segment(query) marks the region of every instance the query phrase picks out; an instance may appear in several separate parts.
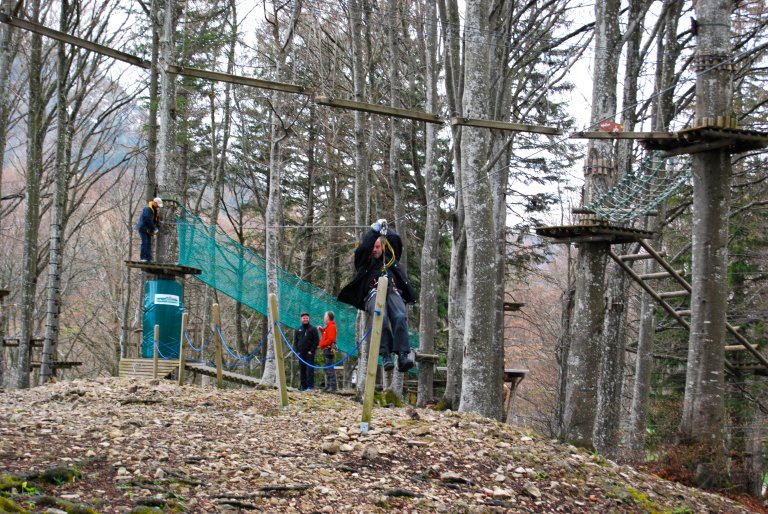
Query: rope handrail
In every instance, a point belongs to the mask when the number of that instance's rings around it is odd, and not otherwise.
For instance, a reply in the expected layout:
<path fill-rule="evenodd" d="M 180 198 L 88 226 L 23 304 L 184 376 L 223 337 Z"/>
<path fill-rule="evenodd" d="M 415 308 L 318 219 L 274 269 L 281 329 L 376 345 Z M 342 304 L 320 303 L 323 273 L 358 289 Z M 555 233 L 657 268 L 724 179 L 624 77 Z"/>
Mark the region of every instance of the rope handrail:
<path fill-rule="evenodd" d="M 330 369 L 341 364 L 351 357 L 354 352 L 358 349 L 370 334 L 372 330 L 370 327 L 368 330 L 350 353 L 342 352 L 347 354 L 342 359 L 333 364 L 322 366 L 318 366 L 303 359 L 294 349 L 287 339 L 278 322 L 274 322 L 285 344 L 289 349 L 297 358 L 301 362 L 310 367 L 316 369 Z"/>
<path fill-rule="evenodd" d="M 159 357 L 163 359 L 169 359 L 169 357 L 167 357 L 161 352 L 158 340 L 153 338 L 154 347 L 157 352 Z"/>
<path fill-rule="evenodd" d="M 250 353 L 244 356 L 239 356 L 235 354 L 227 343 L 221 331 L 220 327 L 217 324 L 215 328 L 222 341 L 223 346 L 226 350 L 235 360 L 235 362 L 243 361 L 246 362 L 250 361 L 258 353 L 268 337 L 271 332 L 271 328 L 267 333 L 257 347 Z"/>
<path fill-rule="evenodd" d="M 212 341 L 215 334 L 212 332 L 210 337 L 208 341 L 204 343 L 198 348 L 194 346 L 190 339 L 187 331 L 185 329 L 184 335 L 188 345 L 193 351 L 200 353 L 204 351 L 208 347 Z"/>

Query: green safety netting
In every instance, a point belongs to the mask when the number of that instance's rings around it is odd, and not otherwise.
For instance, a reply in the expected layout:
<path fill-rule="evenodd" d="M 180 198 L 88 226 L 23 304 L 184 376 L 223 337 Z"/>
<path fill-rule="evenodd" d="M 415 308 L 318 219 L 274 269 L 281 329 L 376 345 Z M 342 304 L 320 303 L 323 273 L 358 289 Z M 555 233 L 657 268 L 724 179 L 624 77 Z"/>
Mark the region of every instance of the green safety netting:
<path fill-rule="evenodd" d="M 617 222 L 625 222 L 644 216 L 655 209 L 681 187 L 688 182 L 691 176 L 691 167 L 685 159 L 664 159 L 659 152 L 652 152 L 642 160 L 637 170 L 632 170 L 621 179 L 618 184 L 601 195 L 595 200 L 584 207 L 593 211 L 602 218 Z"/>
<path fill-rule="evenodd" d="M 180 205 L 176 217 L 179 246 L 179 265 L 201 269 L 202 273 L 195 278 L 245 305 L 266 316 L 268 296 L 265 259 L 250 249 L 241 245 L 217 227 L 208 225 L 200 218 Z M 308 312 L 313 325 L 322 325 L 325 311 L 334 311 L 337 328 L 337 347 L 344 353 L 352 353 L 357 344 L 355 330 L 356 308 L 339 302 L 334 296 L 283 270 L 278 268 L 278 304 L 280 323 L 296 330 L 300 324 L 301 312 Z"/>

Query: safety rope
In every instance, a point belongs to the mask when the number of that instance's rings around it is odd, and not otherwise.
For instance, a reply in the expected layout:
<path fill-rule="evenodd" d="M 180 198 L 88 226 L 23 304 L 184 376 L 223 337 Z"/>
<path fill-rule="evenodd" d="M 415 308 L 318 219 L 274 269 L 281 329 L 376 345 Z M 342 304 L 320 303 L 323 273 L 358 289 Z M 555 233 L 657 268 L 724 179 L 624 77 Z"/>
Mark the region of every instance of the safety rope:
<path fill-rule="evenodd" d="M 166 357 L 161 351 L 159 346 L 159 342 L 158 340 L 153 338 L 154 346 L 154 347 L 157 352 L 159 357 L 163 359 L 169 359 L 169 357 Z"/>
<path fill-rule="evenodd" d="M 290 344 L 280 326 L 276 321 L 275 324 L 285 344 L 298 359 L 299 361 L 312 368 L 317 369 L 330 369 L 341 364 L 351 357 L 354 352 L 358 349 L 370 334 L 372 330 L 370 327 L 357 344 L 351 353 L 347 353 L 342 359 L 333 364 L 322 366 L 318 366 L 303 359 Z"/>
<path fill-rule="evenodd" d="M 381 272 L 382 276 L 386 275 L 387 269 L 394 265 L 395 261 L 395 253 L 393 248 L 391 244 L 388 239 L 384 235 L 382 246 L 382 267 Z M 387 250 L 389 250 L 391 257 L 387 262 L 386 258 Z"/>
<path fill-rule="evenodd" d="M 190 339 L 187 331 L 185 330 L 184 335 L 188 345 L 193 351 L 200 353 L 204 351 L 208 347 L 212 341 L 215 334 L 212 332 L 210 337 L 208 341 L 202 344 L 200 348 L 195 347 L 192 343 Z"/>
<path fill-rule="evenodd" d="M 267 332 L 267 333 L 257 347 L 250 353 L 244 356 L 239 356 L 235 354 L 227 343 L 218 325 L 215 326 L 216 330 L 220 337 L 222 342 L 223 346 L 226 350 L 235 360 L 236 363 L 242 361 L 247 362 L 251 360 L 258 353 L 270 334 L 271 330 Z"/>

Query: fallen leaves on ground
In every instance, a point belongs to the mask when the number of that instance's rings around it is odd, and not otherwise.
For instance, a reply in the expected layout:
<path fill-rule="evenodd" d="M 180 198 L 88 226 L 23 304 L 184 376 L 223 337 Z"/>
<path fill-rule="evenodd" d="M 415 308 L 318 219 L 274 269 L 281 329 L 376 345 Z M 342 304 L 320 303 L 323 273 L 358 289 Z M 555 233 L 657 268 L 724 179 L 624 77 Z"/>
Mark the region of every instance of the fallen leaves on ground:
<path fill-rule="evenodd" d="M 100 513 L 169 511 L 202 513 L 259 511 L 275 513 L 344 512 L 474 513 L 495 512 L 637 512 L 750 512 L 731 500 L 648 475 L 590 453 L 474 415 L 418 409 L 375 408 L 368 433 L 360 431 L 361 405 L 343 396 L 315 392 L 290 394 L 290 406 L 281 408 L 277 391 L 181 386 L 168 382 L 102 378 L 58 383 L 23 391 L 0 392 L 0 475 L 33 478 L 58 465 L 74 468 L 81 474 L 70 480 L 26 482 L 25 488 L 0 485 L 0 492 L 31 511 L 52 512 L 34 502 L 43 495 L 90 506 Z"/>

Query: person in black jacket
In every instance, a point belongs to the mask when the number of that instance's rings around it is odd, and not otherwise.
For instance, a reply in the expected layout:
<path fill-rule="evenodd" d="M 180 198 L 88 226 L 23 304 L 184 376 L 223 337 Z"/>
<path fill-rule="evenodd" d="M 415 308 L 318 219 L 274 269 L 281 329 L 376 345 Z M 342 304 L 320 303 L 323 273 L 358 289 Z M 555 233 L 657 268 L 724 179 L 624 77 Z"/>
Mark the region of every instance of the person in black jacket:
<path fill-rule="evenodd" d="M 295 331 L 294 340 L 294 346 L 301 360 L 299 361 L 300 381 L 300 391 L 310 391 L 314 389 L 314 368 L 308 364 L 314 365 L 315 359 L 315 354 L 320 340 L 319 333 L 316 327 L 310 324 L 309 314 L 305 312 L 301 314 L 301 326 Z"/>
<path fill-rule="evenodd" d="M 386 219 L 379 219 L 363 237 L 361 244 L 356 248 L 354 257 L 356 272 L 354 279 L 342 289 L 338 296 L 338 300 L 373 314 L 379 277 L 385 273 L 389 281 L 384 316 L 380 350 L 383 366 L 386 371 L 393 369 L 394 365 L 391 354 L 396 353 L 398 357 L 398 370 L 404 372 L 413 368 L 414 363 L 410 356 L 406 310 L 406 304 L 416 302 L 416 294 L 410 284 L 406 275 L 399 267 L 399 260 L 402 253 L 402 240 L 394 231 L 388 228 Z"/>
<path fill-rule="evenodd" d="M 148 205 L 144 207 L 137 223 L 136 227 L 141 239 L 140 256 L 141 262 L 152 262 L 151 237 L 158 232 L 160 223 L 159 214 L 159 210 L 163 205 L 162 199 L 158 197 L 148 202 Z"/>

